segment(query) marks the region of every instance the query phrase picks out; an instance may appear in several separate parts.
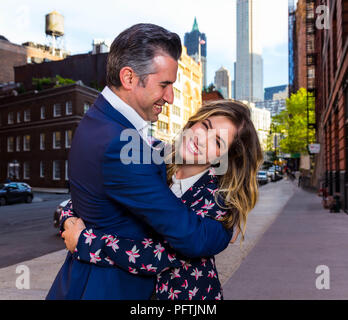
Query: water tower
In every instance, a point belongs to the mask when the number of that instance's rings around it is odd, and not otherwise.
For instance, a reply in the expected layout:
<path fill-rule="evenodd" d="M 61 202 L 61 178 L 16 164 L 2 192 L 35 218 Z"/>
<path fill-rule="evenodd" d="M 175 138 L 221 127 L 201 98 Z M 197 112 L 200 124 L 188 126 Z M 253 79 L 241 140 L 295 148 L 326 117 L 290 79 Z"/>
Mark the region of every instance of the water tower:
<path fill-rule="evenodd" d="M 52 54 L 55 55 L 55 50 L 58 49 L 62 55 L 62 41 L 64 34 L 64 19 L 63 15 L 62 15 L 56 11 L 52 11 L 52 12 L 46 15 L 45 31 L 46 35 L 50 40 L 50 44 L 52 48 Z"/>

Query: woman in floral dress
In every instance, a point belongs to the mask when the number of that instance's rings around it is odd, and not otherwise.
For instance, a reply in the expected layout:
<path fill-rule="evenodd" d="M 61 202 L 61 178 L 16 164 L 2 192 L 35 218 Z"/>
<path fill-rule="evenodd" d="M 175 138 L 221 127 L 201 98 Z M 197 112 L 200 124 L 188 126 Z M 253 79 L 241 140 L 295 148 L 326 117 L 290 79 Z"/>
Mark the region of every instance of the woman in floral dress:
<path fill-rule="evenodd" d="M 227 228 L 236 231 L 232 241 L 240 234 L 243 241 L 246 227 L 247 215 L 256 204 L 258 193 L 256 174 L 263 159 L 257 133 L 251 120 L 249 108 L 241 103 L 229 100 L 208 103 L 189 119 L 171 156 L 171 163 L 167 165 L 167 179 L 172 191 L 178 197 L 198 215 L 205 219 L 218 219 Z M 160 300 L 221 300 L 223 296 L 214 257 L 187 258 L 176 253 L 165 240 L 154 235 L 141 241 L 122 238 L 115 234 L 107 234 L 95 229 L 86 229 L 82 219 L 75 220 L 74 230 L 64 231 L 64 222 L 69 218 L 79 216 L 74 212 L 71 200 L 62 211 L 61 222 L 61 231 L 69 250 L 74 250 L 74 258 L 90 263 L 94 263 L 102 267 L 118 267 L 136 275 L 151 276 L 156 275 L 155 297 Z M 223 164 L 227 165 L 223 174 L 216 174 L 223 169 Z"/>

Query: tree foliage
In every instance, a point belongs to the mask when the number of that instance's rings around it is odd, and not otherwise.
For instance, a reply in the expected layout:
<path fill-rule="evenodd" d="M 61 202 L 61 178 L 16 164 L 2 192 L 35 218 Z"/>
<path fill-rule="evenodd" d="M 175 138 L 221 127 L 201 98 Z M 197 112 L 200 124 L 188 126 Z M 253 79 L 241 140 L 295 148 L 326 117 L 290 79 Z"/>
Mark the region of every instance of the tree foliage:
<path fill-rule="evenodd" d="M 306 89 L 302 88 L 288 98 L 286 101 L 286 109 L 281 112 L 272 118 L 272 126 L 275 132 L 280 134 L 282 138 L 279 143 L 280 148 L 283 153 L 307 153 L 307 144 L 315 142 L 315 130 L 312 129 L 307 129 L 307 93 L 309 96 L 308 102 L 309 118 L 309 123 L 315 123 L 315 102 L 312 93 L 308 93 Z M 308 130 L 308 142 L 307 139 L 307 130 Z"/>

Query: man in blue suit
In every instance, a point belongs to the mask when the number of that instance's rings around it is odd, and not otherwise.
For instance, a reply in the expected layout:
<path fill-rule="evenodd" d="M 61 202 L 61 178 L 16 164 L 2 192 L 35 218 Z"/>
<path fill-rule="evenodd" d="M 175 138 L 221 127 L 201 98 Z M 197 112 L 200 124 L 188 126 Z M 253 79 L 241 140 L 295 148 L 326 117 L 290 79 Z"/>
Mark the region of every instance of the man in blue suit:
<path fill-rule="evenodd" d="M 149 124 L 157 120 L 165 103 L 173 104 L 173 84 L 176 80 L 178 64 L 182 49 L 179 36 L 161 27 L 151 24 L 137 24 L 122 32 L 112 43 L 107 63 L 107 85 L 80 123 L 74 135 L 69 158 L 69 174 L 72 202 L 77 213 L 83 220 L 88 228 L 97 229 L 109 234 L 117 234 L 121 237 L 132 239 L 142 239 L 156 234 L 168 241 L 170 245 L 180 253 L 190 257 L 209 256 L 215 255 L 225 249 L 231 238 L 231 234 L 218 221 L 203 218 L 193 213 L 171 192 L 166 183 L 165 164 L 143 161 L 143 155 L 154 150 L 146 143 L 140 143 L 138 149 L 131 151 L 139 156 L 140 161 L 127 161 L 124 157 L 123 151 L 129 142 L 123 140 L 121 134 L 126 129 L 134 129 L 142 142 L 147 142 Z M 150 299 L 155 287 L 155 277 L 134 275 L 114 266 L 109 268 L 78 261 L 73 253 L 69 253 L 48 294 L 46 299 Z M 87 234 L 89 241 L 93 241 L 93 234 Z"/>

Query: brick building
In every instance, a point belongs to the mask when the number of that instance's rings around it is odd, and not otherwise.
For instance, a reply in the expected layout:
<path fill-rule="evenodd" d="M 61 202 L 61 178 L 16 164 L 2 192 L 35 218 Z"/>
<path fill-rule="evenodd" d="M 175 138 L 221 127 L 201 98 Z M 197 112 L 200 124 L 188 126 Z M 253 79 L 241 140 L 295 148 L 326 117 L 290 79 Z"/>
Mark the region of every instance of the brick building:
<path fill-rule="evenodd" d="M 3 36 L 0 36 L 0 83 L 14 82 L 15 78 L 14 71 L 14 67 L 17 66 L 24 65 L 28 63 L 40 63 L 44 61 L 51 61 L 64 59 L 67 55 L 67 53 L 57 49 L 53 55 L 52 48 L 43 45 L 39 45 L 31 42 L 27 42 L 20 45 L 12 43 L 7 39 Z"/>
<path fill-rule="evenodd" d="M 73 135 L 76 128 L 89 107 L 95 100 L 99 92 L 91 88 L 76 84 L 44 90 L 39 92 L 35 91 L 0 99 L 0 182 L 9 177 L 16 181 L 24 181 L 33 187 L 66 187 L 68 178 L 67 161 Z"/>
<path fill-rule="evenodd" d="M 315 31 L 316 60 L 316 108 L 317 130 L 317 140 L 321 147 L 321 152 L 317 155 L 315 168 L 319 184 L 326 183 L 330 194 L 332 195 L 336 194 L 340 195 L 341 205 L 347 212 L 348 208 L 348 174 L 347 170 L 348 164 L 348 2 L 344 0 L 337 0 L 325 1 L 315 0 L 315 7 L 322 5 L 329 6 L 329 22 L 330 27 L 327 29 L 317 27 Z"/>

